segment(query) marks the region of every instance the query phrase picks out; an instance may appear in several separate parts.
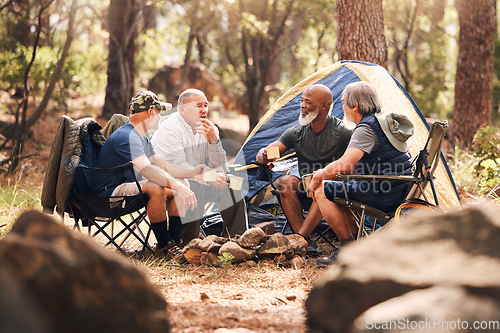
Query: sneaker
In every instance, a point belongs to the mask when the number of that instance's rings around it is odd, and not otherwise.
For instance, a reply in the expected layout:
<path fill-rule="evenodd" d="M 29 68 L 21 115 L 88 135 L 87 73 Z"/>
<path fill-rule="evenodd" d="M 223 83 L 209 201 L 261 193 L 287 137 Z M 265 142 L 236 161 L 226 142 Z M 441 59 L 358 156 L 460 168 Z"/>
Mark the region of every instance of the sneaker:
<path fill-rule="evenodd" d="M 309 237 L 305 237 L 299 233 L 296 234 L 298 235 L 304 239 L 308 244 L 306 251 L 307 251 L 306 255 L 308 255 L 310 257 L 315 257 L 321 255 L 322 253 L 321 248 L 320 250 L 316 242 L 314 241 Z"/>
<path fill-rule="evenodd" d="M 322 254 L 322 251 L 318 246 L 316 242 L 309 238 L 305 239 L 308 241 L 307 254 L 310 256 L 318 256 Z"/>
<path fill-rule="evenodd" d="M 328 256 L 317 258 L 316 261 L 318 265 L 329 265 L 335 261 L 339 252 L 339 248 L 336 248 L 333 253 L 332 253 Z"/>

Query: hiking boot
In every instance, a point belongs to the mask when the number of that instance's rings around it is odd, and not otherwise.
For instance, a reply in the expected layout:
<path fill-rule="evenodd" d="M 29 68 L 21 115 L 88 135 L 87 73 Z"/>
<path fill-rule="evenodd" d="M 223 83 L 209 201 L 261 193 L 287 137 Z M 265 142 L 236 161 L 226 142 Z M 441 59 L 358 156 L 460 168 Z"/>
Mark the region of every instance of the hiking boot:
<path fill-rule="evenodd" d="M 181 250 L 174 242 L 170 241 L 165 247 L 159 249 L 155 249 L 155 255 L 156 257 L 165 259 L 170 260 L 176 257 L 182 255 Z"/>
<path fill-rule="evenodd" d="M 181 251 L 186 245 L 182 239 L 179 243 L 176 243 L 176 245 Z"/>

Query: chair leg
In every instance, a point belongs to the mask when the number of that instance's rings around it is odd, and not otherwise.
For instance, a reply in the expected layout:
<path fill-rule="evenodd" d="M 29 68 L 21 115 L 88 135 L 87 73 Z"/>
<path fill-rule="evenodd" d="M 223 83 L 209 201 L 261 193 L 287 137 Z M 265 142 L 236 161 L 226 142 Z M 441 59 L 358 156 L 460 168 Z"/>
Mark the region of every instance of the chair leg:
<path fill-rule="evenodd" d="M 318 234 L 318 236 L 314 239 L 312 240 L 316 242 L 317 241 L 321 238 L 330 245 L 333 249 L 337 249 L 338 247 L 330 240 L 326 237 L 325 233 L 332 228 L 328 228 Z"/>
<path fill-rule="evenodd" d="M 149 244 L 149 240 L 151 233 L 151 225 L 147 219 L 147 214 L 145 210 L 141 211 L 137 211 L 138 215 L 134 218 L 134 214 L 129 214 L 132 220 L 129 224 L 121 218 L 96 218 L 92 216 L 88 216 L 85 214 L 85 210 L 76 203 L 73 203 L 81 214 L 84 214 L 79 217 L 79 221 L 88 221 L 87 229 L 89 237 L 95 238 L 100 232 L 107 240 L 105 247 L 112 243 L 122 254 L 126 256 L 128 255 L 122 248 L 125 241 L 132 235 L 142 244 L 141 254 L 139 259 L 142 259 L 143 256 L 146 248 L 147 249 L 152 252 L 154 252 Z M 145 236 L 139 225 L 142 221 L 146 222 L 148 229 L 147 233 Z M 115 224 L 115 220 L 120 222 L 123 227 L 123 229 L 116 233 L 114 228 Z M 124 239 L 120 241 L 119 238 L 126 232 L 128 232 Z M 96 231 L 92 233 L 92 225 L 96 227 Z M 106 232 L 106 228 L 111 227 L 110 233 Z M 75 220 L 75 224 L 79 227 L 78 220 Z"/>
<path fill-rule="evenodd" d="M 285 216 L 285 222 L 281 230 L 281 234 L 285 235 L 283 234 L 285 234 L 285 229 L 286 231 L 287 226 L 291 225 L 290 224 L 288 220 L 287 218 L 286 220 L 286 214 Z"/>
<path fill-rule="evenodd" d="M 146 247 L 153 254 L 153 250 L 149 244 L 149 239 L 152 230 L 150 222 L 147 219 L 146 214 L 142 214 L 136 218 L 135 219 L 131 213 L 130 215 L 132 219 L 133 217 L 134 221 L 134 225 L 132 226 L 132 230 L 137 230 L 141 237 L 139 241 L 143 244 L 142 249 L 140 253 L 139 260 L 141 260 L 144 254 Z M 144 234 L 140 228 L 140 222 L 141 222 L 144 221 L 148 227 L 148 230 L 146 235 L 144 235 Z M 129 234 L 127 238 L 133 233 L 129 232 Z M 125 241 L 125 240 L 119 245 L 121 246 Z"/>
<path fill-rule="evenodd" d="M 124 233 L 128 231 L 128 233 L 125 237 L 124 241 L 122 243 L 128 239 L 132 235 L 143 245 L 143 249 L 146 245 L 146 241 L 142 232 L 139 227 L 137 229 L 140 234 L 139 236 L 135 230 L 139 223 L 145 218 L 146 214 L 147 213 L 143 212 L 136 218 L 132 222 L 128 223 L 120 218 L 116 220 L 120 221 L 124 229 L 123 229 L 111 238 L 108 237 L 109 240 L 106 246 L 112 243 L 120 249 L 122 253 L 125 253 L 118 244 L 114 241 Z"/>
<path fill-rule="evenodd" d="M 113 244 L 123 255 L 127 256 L 126 252 L 116 243 L 115 238 L 110 237 L 108 233 L 104 230 L 105 227 L 111 223 L 111 221 L 109 221 L 105 224 L 104 228 L 99 225 L 98 224 L 96 221 L 92 221 L 92 224 L 94 224 L 98 230 L 93 236 L 93 238 L 96 234 L 100 233 L 105 236 L 108 240 L 108 241 L 105 246 L 105 247 L 109 245 L 109 244 Z M 89 231 L 90 229 L 90 224 L 89 226 Z"/>
<path fill-rule="evenodd" d="M 152 254 L 153 252 L 153 250 L 149 244 L 149 238 L 151 234 L 152 230 L 150 222 L 146 219 L 144 219 L 144 220 L 148 226 L 148 231 L 146 236 L 144 245 L 139 257 L 139 260 L 142 260 L 146 247 Z"/>

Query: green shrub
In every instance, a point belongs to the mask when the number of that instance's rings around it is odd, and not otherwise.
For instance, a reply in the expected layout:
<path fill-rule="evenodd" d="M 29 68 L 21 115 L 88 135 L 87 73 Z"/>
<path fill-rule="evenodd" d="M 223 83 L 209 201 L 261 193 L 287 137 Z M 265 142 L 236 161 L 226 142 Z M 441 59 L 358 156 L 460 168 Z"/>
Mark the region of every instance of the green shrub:
<path fill-rule="evenodd" d="M 474 145 L 477 147 L 473 153 L 475 157 L 479 159 L 474 168 L 477 176 L 480 178 L 478 183 L 481 194 L 486 194 L 490 192 L 493 187 L 500 183 L 500 133 L 498 128 L 488 126 L 478 130 L 475 135 L 474 140 Z"/>
<path fill-rule="evenodd" d="M 218 256 L 218 262 L 221 268 L 229 268 L 233 266 L 234 256 L 231 254 L 227 252 L 223 252 L 222 255 Z"/>
<path fill-rule="evenodd" d="M 480 179 L 475 170 L 475 166 L 479 163 L 480 159 L 471 153 L 467 151 L 462 151 L 458 143 L 455 147 L 455 153 L 453 157 L 449 162 L 449 167 L 452 174 L 455 182 L 457 186 L 461 188 L 467 192 L 474 194 L 479 194 L 479 189 L 478 184 Z"/>

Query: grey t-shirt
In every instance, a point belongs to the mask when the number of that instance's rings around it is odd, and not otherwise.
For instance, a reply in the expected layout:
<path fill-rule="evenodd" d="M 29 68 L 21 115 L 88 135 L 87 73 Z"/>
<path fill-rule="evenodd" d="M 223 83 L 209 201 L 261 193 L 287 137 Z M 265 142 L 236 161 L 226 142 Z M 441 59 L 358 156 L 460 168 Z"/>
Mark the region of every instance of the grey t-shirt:
<path fill-rule="evenodd" d="M 365 124 L 361 124 L 355 128 L 352 134 L 352 136 L 348 146 L 348 148 L 352 147 L 357 148 L 368 154 L 372 152 L 378 144 L 378 138 L 376 134 L 373 129 L 369 126 Z"/>
<path fill-rule="evenodd" d="M 299 165 L 299 171 L 301 176 L 305 174 L 311 173 L 316 170 L 324 167 L 333 161 L 341 157 L 344 153 L 351 137 L 351 130 L 347 129 L 341 121 L 333 116 L 329 116 L 324 129 L 318 133 L 314 133 L 311 129 L 310 125 L 302 126 L 299 125 L 288 129 L 282 134 L 279 140 L 287 149 L 293 148 L 297 154 Z"/>

